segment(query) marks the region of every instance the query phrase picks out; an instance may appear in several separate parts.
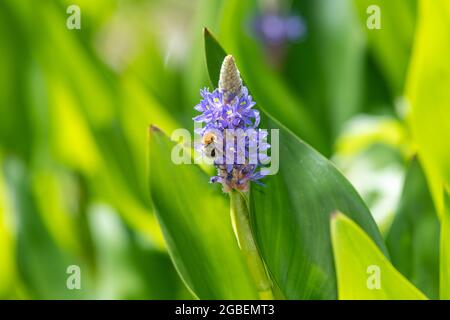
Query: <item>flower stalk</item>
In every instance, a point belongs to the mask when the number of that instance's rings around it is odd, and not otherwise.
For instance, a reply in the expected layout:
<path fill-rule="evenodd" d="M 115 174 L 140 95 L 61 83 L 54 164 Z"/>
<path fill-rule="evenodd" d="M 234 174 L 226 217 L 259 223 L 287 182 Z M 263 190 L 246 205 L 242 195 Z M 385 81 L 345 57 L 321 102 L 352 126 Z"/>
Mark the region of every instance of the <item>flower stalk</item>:
<path fill-rule="evenodd" d="M 217 169 L 217 175 L 211 178 L 210 182 L 222 184 L 222 190 L 230 195 L 230 210 L 232 226 L 240 248 L 244 256 L 261 299 L 273 299 L 272 284 L 255 242 L 251 228 L 248 201 L 248 193 L 250 189 L 250 182 L 262 184 L 259 180 L 266 176 L 267 172 L 262 169 L 258 170 L 269 157 L 264 153 L 271 147 L 264 140 L 268 133 L 257 132 L 260 121 L 259 111 L 254 108 L 255 103 L 247 88 L 243 86 L 239 71 L 232 56 L 228 54 L 222 63 L 218 88 L 211 92 L 207 89 L 201 90 L 202 99 L 194 109 L 202 113 L 193 118 L 194 121 L 205 124 L 198 132 L 202 138 L 202 143 L 195 148 L 208 158 L 214 160 L 214 164 Z"/>
<path fill-rule="evenodd" d="M 274 299 L 271 280 L 267 273 L 264 263 L 260 255 L 254 239 L 250 223 L 250 219 L 248 201 L 248 193 L 242 193 L 233 189 L 229 194 L 230 200 L 230 211 L 232 226 L 240 248 L 243 255 L 247 263 L 250 272 L 256 285 L 260 298 L 264 300 L 270 300 Z"/>

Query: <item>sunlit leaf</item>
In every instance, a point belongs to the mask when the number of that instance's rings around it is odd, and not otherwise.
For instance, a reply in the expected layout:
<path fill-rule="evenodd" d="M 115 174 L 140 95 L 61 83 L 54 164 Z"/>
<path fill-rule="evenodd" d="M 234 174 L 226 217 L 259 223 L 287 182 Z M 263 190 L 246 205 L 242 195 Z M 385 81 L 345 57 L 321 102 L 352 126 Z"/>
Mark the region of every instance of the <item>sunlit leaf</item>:
<path fill-rule="evenodd" d="M 410 299 L 415 300 L 426 299 L 426 297 L 396 270 L 366 233 L 353 221 L 341 213 L 339 213 L 332 217 L 331 229 L 334 257 L 336 265 L 339 299 L 345 300 L 350 299 L 397 299 L 406 300 Z"/>
<path fill-rule="evenodd" d="M 57 160 L 64 164 L 90 174 L 97 170 L 101 164 L 101 157 L 88 123 L 78 107 L 74 95 L 61 78 L 50 79 L 49 98 L 49 121 L 50 127 L 49 129 L 52 152 L 54 153 Z"/>
<path fill-rule="evenodd" d="M 392 148 L 398 150 L 406 156 L 410 151 L 410 147 L 408 144 L 406 128 L 404 124 L 398 120 L 394 118 L 382 116 L 369 116 L 361 115 L 353 118 L 348 122 L 346 127 L 342 132 L 336 143 L 335 152 L 340 156 L 353 156 L 371 147 L 371 146 L 381 144 Z"/>
<path fill-rule="evenodd" d="M 450 109 L 450 67 L 448 60 L 450 53 L 450 2 L 446 0 L 438 0 L 434 1 L 420 0 L 419 5 L 419 20 L 406 91 L 411 107 L 410 121 L 414 140 L 418 147 L 418 153 L 429 183 L 436 206 L 441 217 L 443 212 L 443 199 L 442 186 L 450 183 L 450 119 L 449 115 Z"/>

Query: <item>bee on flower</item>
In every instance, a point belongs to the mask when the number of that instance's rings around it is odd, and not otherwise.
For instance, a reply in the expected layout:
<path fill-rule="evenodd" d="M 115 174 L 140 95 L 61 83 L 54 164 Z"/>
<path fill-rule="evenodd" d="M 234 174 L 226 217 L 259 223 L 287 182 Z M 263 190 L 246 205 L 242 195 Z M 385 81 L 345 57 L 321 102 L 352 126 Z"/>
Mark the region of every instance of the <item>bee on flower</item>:
<path fill-rule="evenodd" d="M 259 111 L 254 108 L 255 104 L 247 88 L 243 86 L 239 71 L 232 56 L 228 54 L 223 61 L 220 74 L 219 87 L 211 92 L 207 88 L 200 91 L 202 99 L 194 109 L 202 113 L 192 119 L 197 122 L 205 125 L 197 131 L 202 137 L 202 143 L 197 149 L 208 158 L 213 160 L 217 170 L 217 175 L 211 178 L 211 183 L 221 183 L 225 193 L 233 190 L 248 191 L 250 181 L 259 182 L 266 174 L 262 165 L 271 159 L 265 153 L 271 146 L 266 142 L 267 132 L 259 129 L 260 117 Z"/>

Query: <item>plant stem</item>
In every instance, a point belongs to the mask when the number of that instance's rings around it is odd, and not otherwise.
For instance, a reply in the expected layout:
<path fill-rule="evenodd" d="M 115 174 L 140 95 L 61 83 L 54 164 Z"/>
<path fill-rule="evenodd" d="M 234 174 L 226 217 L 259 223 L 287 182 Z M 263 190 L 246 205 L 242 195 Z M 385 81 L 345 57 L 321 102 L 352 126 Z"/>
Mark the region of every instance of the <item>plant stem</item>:
<path fill-rule="evenodd" d="M 266 300 L 274 299 L 271 282 L 257 248 L 252 232 L 249 217 L 249 210 L 248 203 L 246 199 L 246 195 L 234 190 L 229 193 L 230 197 L 230 211 L 232 226 L 238 242 L 238 244 L 247 262 L 250 272 L 252 275 L 261 299 Z"/>

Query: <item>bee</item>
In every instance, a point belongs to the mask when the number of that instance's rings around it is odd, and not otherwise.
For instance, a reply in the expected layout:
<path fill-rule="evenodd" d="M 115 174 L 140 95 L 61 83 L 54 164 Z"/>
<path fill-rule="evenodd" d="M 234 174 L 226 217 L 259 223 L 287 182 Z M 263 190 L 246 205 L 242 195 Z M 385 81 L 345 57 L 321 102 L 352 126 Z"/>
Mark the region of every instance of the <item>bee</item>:
<path fill-rule="evenodd" d="M 219 151 L 217 143 L 217 137 L 214 133 L 210 132 L 206 132 L 202 138 L 203 150 L 203 152 L 208 158 L 213 159 L 218 155 Z"/>

